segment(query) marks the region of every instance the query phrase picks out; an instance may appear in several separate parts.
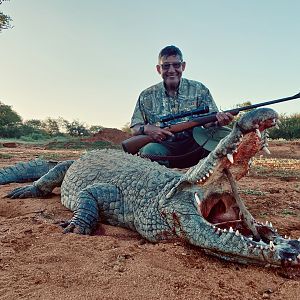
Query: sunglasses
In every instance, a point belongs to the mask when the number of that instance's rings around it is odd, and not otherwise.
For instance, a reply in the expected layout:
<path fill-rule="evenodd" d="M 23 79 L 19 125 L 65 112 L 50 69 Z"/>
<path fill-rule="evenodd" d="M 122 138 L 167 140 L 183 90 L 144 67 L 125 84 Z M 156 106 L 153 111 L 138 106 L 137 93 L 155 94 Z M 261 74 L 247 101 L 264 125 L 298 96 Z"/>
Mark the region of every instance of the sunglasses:
<path fill-rule="evenodd" d="M 177 62 L 173 63 L 164 63 L 160 65 L 163 70 L 169 70 L 172 65 L 174 68 L 175 69 L 179 69 L 182 65 L 183 62 Z"/>

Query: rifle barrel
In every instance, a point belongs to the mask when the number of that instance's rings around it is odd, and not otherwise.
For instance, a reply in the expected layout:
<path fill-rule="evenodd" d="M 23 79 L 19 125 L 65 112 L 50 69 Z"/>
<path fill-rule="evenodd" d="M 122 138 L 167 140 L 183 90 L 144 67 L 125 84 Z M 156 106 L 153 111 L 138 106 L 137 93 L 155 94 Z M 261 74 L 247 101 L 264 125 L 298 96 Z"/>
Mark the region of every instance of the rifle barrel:
<path fill-rule="evenodd" d="M 273 104 L 287 101 L 295 99 L 300 98 L 300 91 L 299 93 L 293 96 L 283 98 L 269 101 L 255 104 L 242 107 L 238 108 L 235 110 L 242 111 L 247 110 L 260 107 L 263 106 L 269 105 Z M 233 109 L 225 111 L 225 112 L 229 112 L 236 109 Z"/>

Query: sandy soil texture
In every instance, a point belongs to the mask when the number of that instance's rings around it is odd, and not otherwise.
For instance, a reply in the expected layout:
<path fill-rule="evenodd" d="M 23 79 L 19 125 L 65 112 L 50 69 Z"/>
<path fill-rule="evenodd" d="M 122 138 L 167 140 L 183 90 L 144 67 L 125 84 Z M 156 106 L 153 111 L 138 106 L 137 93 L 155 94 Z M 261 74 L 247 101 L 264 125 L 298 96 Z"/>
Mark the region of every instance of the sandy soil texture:
<path fill-rule="evenodd" d="M 59 189 L 55 190 L 53 196 L 43 199 L 12 200 L 4 197 L 8 191 L 23 184 L 8 184 L 0 188 L 0 299 L 145 299 L 295 299 L 300 299 L 300 282 L 298 274 L 277 269 L 228 263 L 206 255 L 201 251 L 177 241 L 166 243 L 151 244 L 134 232 L 120 228 L 105 225 L 101 225 L 94 236 L 82 236 L 74 234 L 63 235 L 58 223 L 62 220 L 68 220 L 72 215 L 60 202 Z M 241 195 L 252 214 L 260 221 L 271 221 L 280 233 L 297 239 L 300 235 L 300 143 L 272 143 L 270 148 L 273 154 L 269 160 L 258 159 L 252 172 L 239 183 Z M 63 159 L 77 158 L 82 151 L 63 150 L 50 151 L 39 148 L 25 148 L 19 146 L 15 148 L 0 148 L 0 168 L 21 161 L 27 161 L 38 156 Z M 275 161 L 272 157 L 281 158 Z"/>

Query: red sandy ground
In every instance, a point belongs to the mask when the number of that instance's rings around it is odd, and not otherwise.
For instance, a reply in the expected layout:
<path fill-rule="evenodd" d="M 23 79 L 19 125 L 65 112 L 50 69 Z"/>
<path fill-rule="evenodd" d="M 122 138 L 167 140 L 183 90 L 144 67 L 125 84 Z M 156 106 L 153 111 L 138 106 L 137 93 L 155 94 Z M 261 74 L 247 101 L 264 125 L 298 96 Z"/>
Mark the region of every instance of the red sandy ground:
<path fill-rule="evenodd" d="M 178 242 L 152 244 L 144 240 L 137 234 L 131 231 L 102 224 L 95 236 L 83 236 L 73 234 L 63 235 L 61 229 L 56 223 L 70 218 L 72 214 L 60 202 L 59 189 L 55 189 L 55 194 L 47 199 L 10 200 L 3 197 L 7 192 L 23 184 L 11 184 L 1 187 L 0 216 L 0 299 L 145 299 L 300 299 L 300 278 L 295 274 L 271 268 L 228 263 L 206 255 L 201 251 Z M 276 172 L 267 177 L 262 176 L 255 172 L 251 173 L 239 182 L 241 194 L 252 214 L 260 221 L 271 221 L 281 234 L 286 234 L 297 239 L 300 235 L 300 182 L 298 176 L 276 176 Z M 13 164 L 19 161 L 26 161 L 39 156 L 59 155 L 59 160 L 77 158 L 82 152 L 67 150 L 46 150 L 39 148 L 25 148 L 19 146 L 13 149 L 1 148 L 0 167 Z M 295 143 L 272 143 L 270 148 L 274 157 L 293 158 L 291 169 L 300 171 L 300 144 Z M 7 153 L 13 156 L 5 159 Z M 108 129 L 105 136 L 112 131 Z"/>

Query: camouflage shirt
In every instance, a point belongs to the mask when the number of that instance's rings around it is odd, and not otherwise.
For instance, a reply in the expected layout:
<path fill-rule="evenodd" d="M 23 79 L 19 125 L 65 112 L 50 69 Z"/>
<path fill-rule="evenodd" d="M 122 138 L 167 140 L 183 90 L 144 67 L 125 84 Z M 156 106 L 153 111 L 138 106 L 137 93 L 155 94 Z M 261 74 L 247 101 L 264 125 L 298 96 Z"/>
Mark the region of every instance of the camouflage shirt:
<path fill-rule="evenodd" d="M 209 112 L 218 112 L 218 109 L 208 89 L 202 83 L 195 81 L 182 78 L 178 90 L 177 95 L 174 97 L 169 96 L 166 91 L 163 82 L 157 84 L 148 88 L 141 93 L 136 104 L 131 121 L 130 128 L 138 124 L 152 124 L 159 125 L 159 119 L 163 116 L 171 114 L 175 114 L 195 109 L 203 105 L 207 105 L 209 108 Z M 185 117 L 177 121 L 187 121 L 190 117 Z"/>

